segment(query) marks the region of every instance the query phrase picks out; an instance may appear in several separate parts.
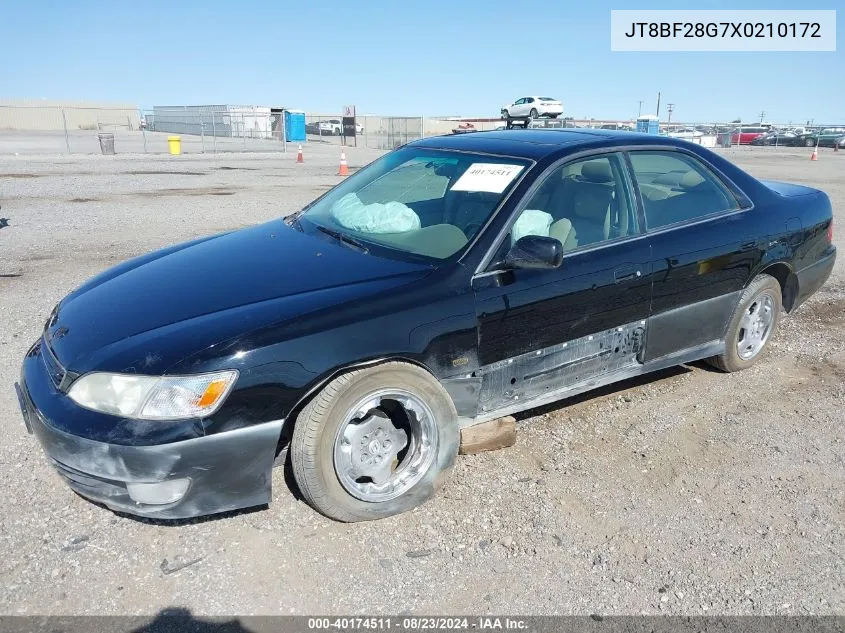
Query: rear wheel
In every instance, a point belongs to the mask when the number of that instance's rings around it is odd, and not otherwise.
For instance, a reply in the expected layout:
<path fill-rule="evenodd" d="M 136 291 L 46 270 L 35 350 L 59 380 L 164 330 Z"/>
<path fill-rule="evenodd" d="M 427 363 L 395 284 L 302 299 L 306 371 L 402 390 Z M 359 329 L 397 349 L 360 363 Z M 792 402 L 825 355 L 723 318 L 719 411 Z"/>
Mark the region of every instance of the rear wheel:
<path fill-rule="evenodd" d="M 344 374 L 330 382 L 298 415 L 291 443 L 291 462 L 294 475 L 301 492 L 310 505 L 326 516 L 348 522 L 378 519 L 405 512 L 421 504 L 433 496 L 453 464 L 458 450 L 457 414 L 451 399 L 436 380 L 425 370 L 409 364 L 393 362 Z"/>
<path fill-rule="evenodd" d="M 781 288 L 777 280 L 768 275 L 763 274 L 757 276 L 743 293 L 730 321 L 725 339 L 726 348 L 724 354 L 708 359 L 710 364 L 726 372 L 734 372 L 748 368 L 763 356 L 768 344 L 778 325 L 782 304 Z"/>
<path fill-rule="evenodd" d="M 539 118 L 539 116 L 538 111 L 534 108 L 532 108 L 529 114 L 529 117 L 533 120 L 535 120 Z"/>
<path fill-rule="evenodd" d="M 812 147 L 815 145 L 815 141 L 813 139 L 809 138 L 806 138 L 804 142 L 805 147 Z"/>

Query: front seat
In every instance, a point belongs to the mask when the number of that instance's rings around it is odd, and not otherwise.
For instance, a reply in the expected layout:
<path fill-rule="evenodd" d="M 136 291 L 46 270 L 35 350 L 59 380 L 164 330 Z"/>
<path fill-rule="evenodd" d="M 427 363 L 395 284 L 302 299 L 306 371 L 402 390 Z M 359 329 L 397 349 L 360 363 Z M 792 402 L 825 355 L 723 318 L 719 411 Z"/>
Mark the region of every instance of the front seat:
<path fill-rule="evenodd" d="M 569 216 L 579 247 L 609 239 L 611 219 L 611 210 L 614 193 L 613 177 L 609 162 L 605 159 L 586 162 L 582 165 L 580 178 L 575 185 L 572 197 L 572 205 Z"/>

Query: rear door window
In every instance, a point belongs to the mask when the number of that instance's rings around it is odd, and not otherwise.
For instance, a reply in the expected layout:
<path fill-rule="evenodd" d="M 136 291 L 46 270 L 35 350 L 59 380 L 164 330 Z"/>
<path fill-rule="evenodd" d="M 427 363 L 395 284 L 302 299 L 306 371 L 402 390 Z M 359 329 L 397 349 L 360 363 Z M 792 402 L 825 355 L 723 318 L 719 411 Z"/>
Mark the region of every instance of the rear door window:
<path fill-rule="evenodd" d="M 665 226 L 697 219 L 717 213 L 732 211 L 739 208 L 737 201 L 724 184 L 702 163 L 689 155 L 677 152 L 655 151 L 632 151 L 629 155 L 643 203 L 647 228 L 652 230 Z"/>

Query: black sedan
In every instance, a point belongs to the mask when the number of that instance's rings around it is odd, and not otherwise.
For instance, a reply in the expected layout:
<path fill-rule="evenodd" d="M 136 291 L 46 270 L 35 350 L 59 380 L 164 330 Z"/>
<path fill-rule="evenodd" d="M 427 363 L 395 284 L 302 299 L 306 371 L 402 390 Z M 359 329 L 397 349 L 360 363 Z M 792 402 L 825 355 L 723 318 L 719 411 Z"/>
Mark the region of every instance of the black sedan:
<path fill-rule="evenodd" d="M 118 511 L 158 518 L 192 517 L 270 502 L 272 466 L 287 461 L 303 496 L 317 510 L 342 522 L 375 519 L 407 511 L 432 497 L 454 462 L 464 429 L 624 379 L 703 358 L 727 373 L 750 367 L 763 356 L 784 311 L 794 311 L 827 280 L 835 261 L 831 205 L 826 193 L 799 185 L 759 181 L 700 145 L 666 137 L 594 130 L 507 130 L 435 137 L 413 142 L 377 159 L 291 217 L 172 246 L 120 264 L 75 289 L 53 309 L 42 335 L 26 354 L 17 390 L 26 423 L 59 472 L 78 493 Z"/>
<path fill-rule="evenodd" d="M 783 131 L 773 131 L 762 135 L 752 140 L 750 144 L 753 146 L 785 146 L 789 147 L 803 145 L 800 136 L 794 133 Z"/>

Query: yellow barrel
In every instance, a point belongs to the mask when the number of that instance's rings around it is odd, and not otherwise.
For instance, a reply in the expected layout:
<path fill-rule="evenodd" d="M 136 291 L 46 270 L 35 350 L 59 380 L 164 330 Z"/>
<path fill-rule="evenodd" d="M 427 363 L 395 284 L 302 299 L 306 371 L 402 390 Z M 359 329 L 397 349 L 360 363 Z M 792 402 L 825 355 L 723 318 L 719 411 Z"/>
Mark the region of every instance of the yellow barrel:
<path fill-rule="evenodd" d="M 169 136 L 167 140 L 168 142 L 169 154 L 174 155 L 181 155 L 181 138 L 178 136 Z"/>

